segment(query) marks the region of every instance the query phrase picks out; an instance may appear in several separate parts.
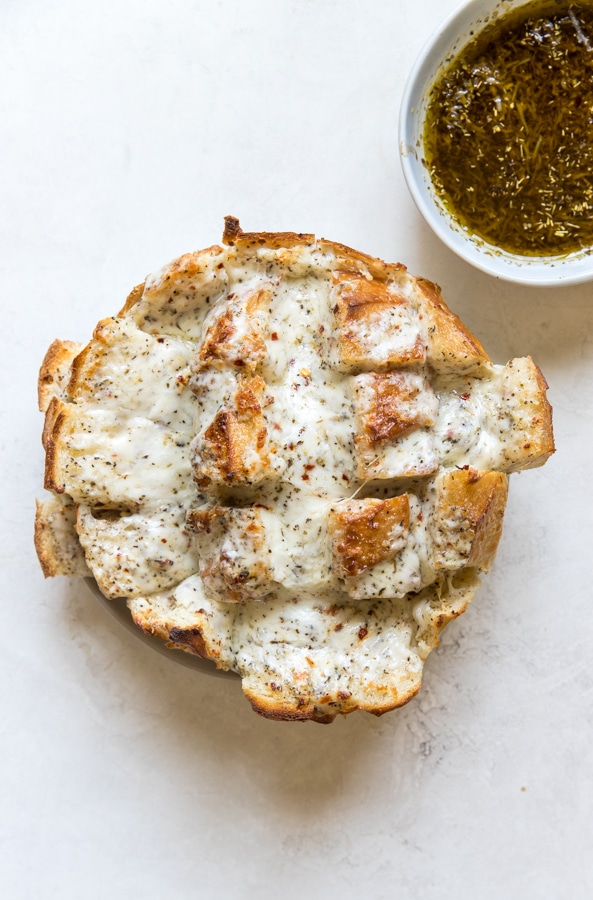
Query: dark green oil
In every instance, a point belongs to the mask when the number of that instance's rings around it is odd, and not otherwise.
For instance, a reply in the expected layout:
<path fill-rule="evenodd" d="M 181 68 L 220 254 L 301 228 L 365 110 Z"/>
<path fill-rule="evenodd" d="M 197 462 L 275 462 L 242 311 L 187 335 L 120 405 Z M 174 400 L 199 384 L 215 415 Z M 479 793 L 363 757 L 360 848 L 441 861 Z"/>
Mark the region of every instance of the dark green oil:
<path fill-rule="evenodd" d="M 438 195 L 463 227 L 487 242 L 512 253 L 531 256 L 564 255 L 593 246 L 593 2 L 534 1 L 518 11 L 498 17 L 449 64 L 431 90 L 424 130 L 425 159 Z"/>

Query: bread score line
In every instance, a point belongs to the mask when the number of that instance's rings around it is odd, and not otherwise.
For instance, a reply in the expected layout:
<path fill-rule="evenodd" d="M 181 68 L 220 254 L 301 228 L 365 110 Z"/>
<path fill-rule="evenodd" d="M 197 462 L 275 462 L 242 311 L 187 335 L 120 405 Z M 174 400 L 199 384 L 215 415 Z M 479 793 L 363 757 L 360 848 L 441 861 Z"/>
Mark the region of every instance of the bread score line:
<path fill-rule="evenodd" d="M 379 714 L 407 703 L 420 689 L 424 661 L 445 625 L 465 611 L 479 584 L 479 573 L 491 568 L 499 541 L 511 472 L 542 465 L 555 449 L 545 378 L 529 356 L 498 366 L 444 302 L 437 285 L 410 275 L 402 264 L 388 264 L 337 243 L 296 233 L 243 233 L 237 220 L 227 217 L 222 245 L 182 256 L 135 287 L 120 313 L 99 323 L 88 346 L 55 340 L 44 359 L 39 376 L 39 405 L 44 412 L 45 486 L 50 496 L 37 504 L 35 542 L 44 575 L 93 576 L 105 596 L 126 602 L 136 625 L 175 648 L 196 654 L 240 675 L 244 691 L 256 712 L 273 719 L 328 721 L 358 708 Z"/>

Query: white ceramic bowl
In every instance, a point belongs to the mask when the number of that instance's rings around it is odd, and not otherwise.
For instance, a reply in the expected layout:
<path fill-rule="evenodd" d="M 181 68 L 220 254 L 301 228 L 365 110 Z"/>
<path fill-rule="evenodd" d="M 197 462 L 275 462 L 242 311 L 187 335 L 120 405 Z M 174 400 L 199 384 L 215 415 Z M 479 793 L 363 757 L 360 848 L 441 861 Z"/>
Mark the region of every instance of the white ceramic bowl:
<path fill-rule="evenodd" d="M 462 49 L 467 42 L 495 16 L 520 7 L 533 0 L 468 0 L 446 19 L 425 46 L 411 71 L 403 96 L 400 117 L 400 152 L 405 179 L 416 205 L 426 221 L 440 239 L 459 256 L 477 268 L 507 281 L 537 286 L 567 285 L 581 283 L 593 279 L 593 251 L 587 250 L 559 257 L 530 257 L 514 255 L 493 247 L 471 235 L 455 222 L 434 191 L 428 170 L 423 164 L 423 125 L 430 88 L 445 64 Z"/>

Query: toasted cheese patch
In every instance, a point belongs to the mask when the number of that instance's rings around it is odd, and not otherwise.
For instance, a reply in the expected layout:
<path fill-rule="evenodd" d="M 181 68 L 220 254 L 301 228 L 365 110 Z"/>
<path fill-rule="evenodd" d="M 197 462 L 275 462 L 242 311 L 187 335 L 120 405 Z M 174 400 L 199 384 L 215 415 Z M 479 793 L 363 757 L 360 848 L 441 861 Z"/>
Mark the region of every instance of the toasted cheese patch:
<path fill-rule="evenodd" d="M 213 311 L 205 323 L 203 338 L 193 364 L 194 371 L 199 371 L 209 366 L 225 364 L 229 364 L 236 368 L 254 372 L 267 357 L 266 340 L 268 335 L 269 305 L 273 295 L 271 287 L 263 285 L 254 289 L 230 294 Z"/>
<path fill-rule="evenodd" d="M 334 570 L 338 577 L 346 578 L 358 575 L 380 562 L 391 558 L 406 545 L 409 529 L 409 500 L 406 494 L 385 500 L 369 498 L 369 499 L 344 501 L 330 510 L 329 519 L 329 529 L 332 539 L 332 550 L 334 558 Z"/>
<path fill-rule="evenodd" d="M 254 600 L 266 596 L 274 589 L 273 570 L 265 550 L 264 528 L 259 509 L 239 509 L 215 507 L 207 510 L 195 509 L 188 514 L 188 525 L 194 531 L 200 562 L 199 571 L 206 590 L 210 596 L 228 601 Z"/>
<path fill-rule="evenodd" d="M 231 485 L 256 483 L 270 473 L 266 423 L 262 411 L 266 383 L 258 376 L 240 379 L 231 406 L 219 410 L 213 420 L 192 444 L 192 454 L 194 475 L 198 486 L 205 488 L 212 483 Z"/>
<path fill-rule="evenodd" d="M 428 474 L 438 469 L 438 459 L 431 429 L 438 411 L 438 404 L 427 379 L 422 375 L 402 371 L 382 374 L 374 373 L 355 376 L 352 380 L 354 403 L 359 427 L 356 435 L 357 467 L 359 478 L 390 478 Z"/>
<path fill-rule="evenodd" d="M 195 533 L 196 548 L 201 560 L 201 571 L 208 589 L 220 593 L 221 578 L 226 578 L 224 592 L 227 599 L 251 599 L 273 593 L 281 587 L 289 589 L 320 590 L 333 586 L 330 544 L 327 524 L 328 502 L 314 500 L 297 492 L 295 497 L 289 490 L 284 492 L 284 502 L 275 506 L 283 513 L 274 512 L 262 505 L 237 509 L 222 507 L 202 507 L 188 512 L 188 525 Z M 236 561 L 239 568 L 235 572 L 232 567 Z"/>
<path fill-rule="evenodd" d="M 390 552 L 384 547 L 385 552 L 370 560 L 372 564 L 357 573 L 341 578 L 344 588 L 350 598 L 358 600 L 371 600 L 378 597 L 385 598 L 402 598 L 409 595 L 413 595 L 436 580 L 436 572 L 433 564 L 431 539 L 426 529 L 426 505 L 413 492 L 393 499 L 401 502 L 405 498 L 407 505 L 406 528 L 395 527 L 391 542 Z M 368 541 L 372 543 L 372 532 L 368 532 Z"/>
<path fill-rule="evenodd" d="M 338 366 L 346 371 L 354 369 L 365 370 L 392 367 L 424 362 L 426 354 L 415 309 L 403 293 L 394 286 L 368 278 L 361 274 L 349 272 L 333 272 L 333 279 L 336 283 L 328 296 L 335 320 L 335 332 L 337 336 Z"/>

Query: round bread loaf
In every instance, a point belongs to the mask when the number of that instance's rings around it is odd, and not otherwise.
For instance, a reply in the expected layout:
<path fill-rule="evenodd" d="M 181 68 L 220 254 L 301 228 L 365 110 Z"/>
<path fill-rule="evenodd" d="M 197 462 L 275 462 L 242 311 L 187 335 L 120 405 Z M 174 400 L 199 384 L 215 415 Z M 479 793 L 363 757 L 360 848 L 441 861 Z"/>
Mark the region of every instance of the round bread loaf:
<path fill-rule="evenodd" d="M 546 382 L 530 357 L 494 366 L 479 342 L 448 308 L 435 284 L 411 276 L 401 264 L 388 264 L 336 243 L 294 233 L 247 234 L 229 216 L 221 245 L 182 256 L 134 289 L 118 316 L 100 321 L 88 346 L 58 341 L 51 345 L 40 372 L 40 407 L 45 410 L 46 488 L 52 495 L 37 505 L 36 547 L 45 574 L 92 575 L 106 597 L 123 599 L 140 628 L 241 676 L 244 692 L 257 712 L 274 719 L 329 721 L 358 708 L 379 714 L 410 701 L 420 687 L 423 663 L 447 623 L 467 609 L 483 572 L 491 567 L 501 532 L 510 472 L 543 464 L 554 449 Z"/>

